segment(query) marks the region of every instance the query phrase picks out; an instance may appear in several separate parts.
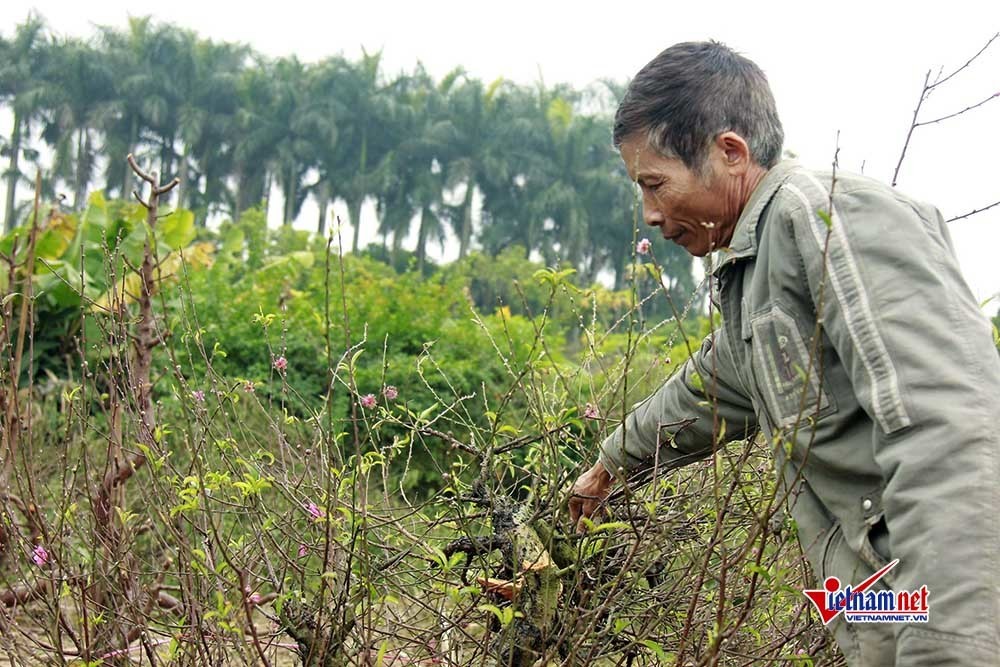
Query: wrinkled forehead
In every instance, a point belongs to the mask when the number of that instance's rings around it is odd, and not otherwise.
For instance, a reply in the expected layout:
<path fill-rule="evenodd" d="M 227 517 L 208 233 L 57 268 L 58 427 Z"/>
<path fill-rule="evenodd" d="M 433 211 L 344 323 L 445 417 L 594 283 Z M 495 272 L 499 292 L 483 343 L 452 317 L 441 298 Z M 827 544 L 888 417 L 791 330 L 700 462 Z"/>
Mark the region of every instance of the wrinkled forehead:
<path fill-rule="evenodd" d="M 645 137 L 632 136 L 622 142 L 618 149 L 631 181 L 636 182 L 643 176 L 648 176 L 654 170 L 652 163 L 656 157 L 660 157 L 657 151 L 653 148 Z"/>
<path fill-rule="evenodd" d="M 664 171 L 670 167 L 671 159 L 661 153 L 649 140 L 647 136 L 633 136 L 622 142 L 619 148 L 619 152 L 631 181 L 638 182 L 641 178 L 662 175 Z"/>

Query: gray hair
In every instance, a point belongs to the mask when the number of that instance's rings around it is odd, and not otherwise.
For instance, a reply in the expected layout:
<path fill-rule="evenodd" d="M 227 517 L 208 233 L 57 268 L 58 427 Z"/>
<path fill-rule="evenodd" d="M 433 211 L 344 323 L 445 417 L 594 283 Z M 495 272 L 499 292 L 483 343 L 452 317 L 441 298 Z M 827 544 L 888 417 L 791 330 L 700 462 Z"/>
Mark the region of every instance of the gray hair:
<path fill-rule="evenodd" d="M 699 169 L 703 166 L 709 145 L 721 133 L 731 130 L 745 139 L 755 162 L 766 168 L 772 168 L 780 158 L 784 135 L 771 90 L 763 72 L 756 64 L 718 41 L 680 43 L 666 49 L 641 69 L 629 85 L 615 115 L 613 137 L 616 148 L 636 133 L 645 132 L 651 145 L 666 157 L 679 158 L 689 169 Z"/>

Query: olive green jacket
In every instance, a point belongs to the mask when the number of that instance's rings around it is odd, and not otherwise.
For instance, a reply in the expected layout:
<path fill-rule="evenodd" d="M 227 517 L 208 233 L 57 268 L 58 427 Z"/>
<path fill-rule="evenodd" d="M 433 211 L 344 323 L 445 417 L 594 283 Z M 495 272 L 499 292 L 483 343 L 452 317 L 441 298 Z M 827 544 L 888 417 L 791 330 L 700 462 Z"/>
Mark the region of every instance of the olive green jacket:
<path fill-rule="evenodd" d="M 753 193 L 736 226 L 730 246 L 713 254 L 712 266 L 723 323 L 685 366 L 631 413 L 600 449 L 604 466 L 619 474 L 650 466 L 677 467 L 712 454 L 713 423 L 725 422 L 727 438 L 738 439 L 761 429 L 772 447 L 801 543 L 820 581 L 833 574 L 849 584 L 854 573 L 830 571 L 829 545 L 838 537 L 873 571 L 888 558 L 901 559 L 888 581 L 896 591 L 929 586 L 929 622 L 895 627 L 896 665 L 997 664 L 1000 645 L 1000 361 L 988 323 L 961 275 L 946 225 L 937 210 L 868 178 L 837 173 L 830 217 L 831 178 L 785 161 L 769 171 Z M 871 532 L 888 528 L 888 548 L 873 549 Z M 678 432 L 677 422 L 688 417 L 697 421 Z"/>

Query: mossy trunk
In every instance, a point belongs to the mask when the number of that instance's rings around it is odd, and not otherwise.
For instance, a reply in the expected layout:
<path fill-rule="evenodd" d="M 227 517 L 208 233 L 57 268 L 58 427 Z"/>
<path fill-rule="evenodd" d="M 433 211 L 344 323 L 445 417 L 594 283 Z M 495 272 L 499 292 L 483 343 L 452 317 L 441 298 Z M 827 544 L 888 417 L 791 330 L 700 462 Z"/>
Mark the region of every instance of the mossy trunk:
<path fill-rule="evenodd" d="M 509 667 L 530 667 L 543 658 L 555 658 L 559 648 L 553 644 L 559 635 L 560 617 L 560 604 L 563 594 L 563 577 L 576 561 L 576 554 L 566 541 L 558 538 L 554 530 L 541 520 L 531 521 L 531 508 L 521 505 L 506 497 L 491 497 L 481 489 L 478 493 L 489 510 L 494 535 L 477 538 L 463 538 L 452 543 L 444 550 L 447 556 L 460 551 L 470 557 L 499 550 L 502 556 L 501 579 L 480 579 L 479 583 L 498 606 L 505 608 L 512 607 L 515 613 L 509 623 L 503 624 L 493 618 L 495 638 L 490 644 L 489 650 L 495 665 Z"/>

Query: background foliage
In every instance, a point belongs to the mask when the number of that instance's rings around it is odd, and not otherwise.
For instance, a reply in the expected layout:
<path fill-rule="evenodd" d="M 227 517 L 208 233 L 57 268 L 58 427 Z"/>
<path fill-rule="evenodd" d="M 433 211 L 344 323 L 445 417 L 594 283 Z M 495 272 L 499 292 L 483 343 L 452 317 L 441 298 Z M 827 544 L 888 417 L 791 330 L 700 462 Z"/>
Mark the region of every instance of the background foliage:
<path fill-rule="evenodd" d="M 280 194 L 283 224 L 290 226 L 308 197 L 319 205 L 318 232 L 323 236 L 334 200 L 345 202 L 353 229 L 349 250 L 359 252 L 360 212 L 365 201 L 375 203 L 380 247 L 370 251 L 404 265 L 403 242 L 414 232 L 416 269 L 426 269 L 428 243 L 443 242 L 448 230 L 458 242 L 462 259 L 477 245 L 492 257 L 515 245 L 549 265 L 565 262 L 577 269 L 585 284 L 605 271 L 610 285 L 622 288 L 630 255 L 633 192 L 612 147 L 608 112 L 623 88 L 612 81 L 584 91 L 561 85 L 520 86 L 504 80 L 483 83 L 458 68 L 437 82 L 420 68 L 397 74 L 384 71 L 379 53 L 366 54 L 356 62 L 336 55 L 315 63 L 265 58 L 246 46 L 203 39 L 194 32 L 144 17 L 131 18 L 124 30 L 103 26 L 94 42 L 53 36 L 41 18 L 33 15 L 0 40 L 0 105 L 13 113 L 12 131 L 2 144 L 8 194 L 4 214 L 7 231 L 25 219 L 30 201 L 15 194 L 28 192 L 35 172 L 41 169 L 44 194 L 66 193 L 63 208 L 80 211 L 88 191 L 97 187 L 109 198 L 129 198 L 135 180 L 120 157 L 131 153 L 163 175 L 177 175 L 185 185 L 176 205 L 191 210 L 202 228 L 209 219 L 236 218 L 269 198 L 273 185 Z M 691 292 L 691 260 L 679 247 L 663 248 L 662 261 L 681 296 Z"/>

